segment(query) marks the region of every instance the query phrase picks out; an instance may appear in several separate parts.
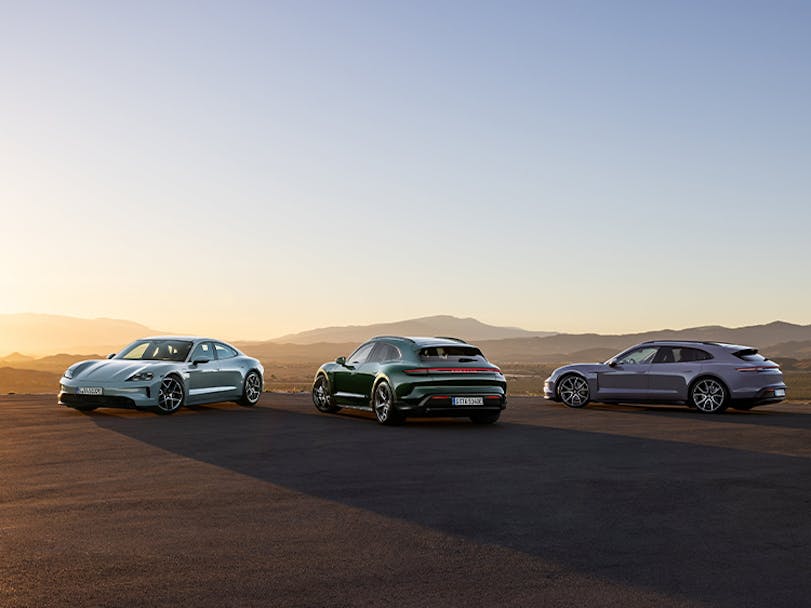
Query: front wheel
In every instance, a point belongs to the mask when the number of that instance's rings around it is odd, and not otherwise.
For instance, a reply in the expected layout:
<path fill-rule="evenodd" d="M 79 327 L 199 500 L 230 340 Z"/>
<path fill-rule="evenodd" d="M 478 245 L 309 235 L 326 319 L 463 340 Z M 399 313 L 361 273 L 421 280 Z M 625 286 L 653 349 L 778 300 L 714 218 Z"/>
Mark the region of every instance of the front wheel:
<path fill-rule="evenodd" d="M 241 405 L 248 406 L 252 406 L 256 404 L 261 396 L 262 386 L 262 381 L 260 375 L 255 370 L 248 373 L 245 379 L 244 384 L 243 394 L 239 402 Z"/>
<path fill-rule="evenodd" d="M 396 425 L 403 422 L 403 417 L 395 409 L 393 403 L 394 402 L 392 389 L 388 383 L 384 380 L 377 384 L 374 390 L 372 404 L 375 415 L 379 423 L 385 425 Z"/>
<path fill-rule="evenodd" d="M 176 377 L 172 376 L 167 376 L 161 383 L 158 398 L 158 405 L 156 409 L 157 413 L 164 415 L 172 414 L 178 410 L 183 404 L 185 400 L 185 393 L 182 385 Z"/>
<path fill-rule="evenodd" d="M 557 390 L 559 399 L 568 407 L 573 408 L 583 408 L 590 400 L 590 390 L 587 381 L 581 376 L 572 374 L 563 377 L 559 382 Z"/>
<path fill-rule="evenodd" d="M 690 401 L 700 413 L 711 414 L 723 412 L 727 408 L 728 402 L 728 392 L 724 385 L 719 381 L 713 378 L 702 378 L 697 381 L 690 390 Z"/>
<path fill-rule="evenodd" d="M 325 375 L 319 375 L 313 385 L 312 394 L 313 403 L 320 412 L 329 413 L 333 413 L 342 409 L 334 404 L 334 399 L 332 395 L 329 380 Z"/>

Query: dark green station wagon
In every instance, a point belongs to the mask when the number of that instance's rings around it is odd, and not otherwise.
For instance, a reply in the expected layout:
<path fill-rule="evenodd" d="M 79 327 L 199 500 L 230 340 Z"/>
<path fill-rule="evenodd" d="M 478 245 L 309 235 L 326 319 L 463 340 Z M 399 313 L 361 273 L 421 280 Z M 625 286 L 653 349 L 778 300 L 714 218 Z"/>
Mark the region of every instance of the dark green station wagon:
<path fill-rule="evenodd" d="M 313 386 L 313 401 L 319 411 L 329 413 L 336 412 L 345 407 L 373 412 L 381 424 L 391 425 L 401 423 L 408 417 L 468 417 L 476 424 L 491 424 L 497 421 L 506 404 L 506 381 L 499 368 L 491 364 L 477 347 L 457 338 L 436 337 L 432 338 L 378 336 L 363 344 L 350 356 L 322 365 L 316 374 Z"/>

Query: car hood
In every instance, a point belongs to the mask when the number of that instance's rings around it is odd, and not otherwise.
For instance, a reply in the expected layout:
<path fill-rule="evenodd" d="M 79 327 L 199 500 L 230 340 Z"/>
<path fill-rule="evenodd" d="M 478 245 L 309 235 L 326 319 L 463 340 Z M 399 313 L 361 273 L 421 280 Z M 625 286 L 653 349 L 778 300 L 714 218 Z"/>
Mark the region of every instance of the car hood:
<path fill-rule="evenodd" d="M 106 382 L 125 381 L 131 376 L 142 371 L 151 371 L 156 375 L 166 369 L 176 367 L 181 364 L 163 361 L 131 361 L 119 359 L 111 359 L 109 360 L 93 360 L 80 362 L 69 368 L 73 373 L 73 379 Z"/>

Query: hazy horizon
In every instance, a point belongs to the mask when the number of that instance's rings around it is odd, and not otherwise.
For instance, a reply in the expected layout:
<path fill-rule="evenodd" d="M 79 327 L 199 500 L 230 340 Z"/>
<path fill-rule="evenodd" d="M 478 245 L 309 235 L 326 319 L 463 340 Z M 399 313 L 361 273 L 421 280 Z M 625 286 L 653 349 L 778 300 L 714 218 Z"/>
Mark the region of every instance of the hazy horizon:
<path fill-rule="evenodd" d="M 811 205 L 811 82 L 805 75 L 811 60 L 811 4 L 791 3 L 592 2 L 570 4 L 431 2 L 363 4 L 348 8 L 335 3 L 70 3 L 16 4 L 3 10 L 0 69 L 9 93 L 1 98 L 4 170 L 0 183 L 2 252 L 0 313 L 27 312 L 138 320 L 149 327 L 238 338 L 270 338 L 317 327 L 370 324 L 442 313 L 539 331 L 622 333 L 669 327 L 754 325 L 779 319 L 811 324 Z"/>
<path fill-rule="evenodd" d="M 358 324 L 344 324 L 324 326 L 307 326 L 284 334 L 262 335 L 213 334 L 206 331 L 186 331 L 172 327 L 152 326 L 137 319 L 128 319 L 109 317 L 86 317 L 74 315 L 62 315 L 54 313 L 0 313 L 0 317 L 26 316 L 49 317 L 58 322 L 67 319 L 79 321 L 109 321 L 142 326 L 147 330 L 168 335 L 207 335 L 235 342 L 268 341 L 291 335 L 313 331 L 337 328 L 362 327 L 384 324 L 391 324 L 440 317 L 450 317 L 461 320 L 470 320 L 483 323 L 490 326 L 523 330 L 530 332 L 545 332 L 561 334 L 599 334 L 604 336 L 644 333 L 671 330 L 679 331 L 707 327 L 725 327 L 731 329 L 780 323 L 785 323 L 802 326 L 811 325 L 797 322 L 787 319 L 772 319 L 756 323 L 748 323 L 741 325 L 729 325 L 722 323 L 709 323 L 687 326 L 673 326 L 647 327 L 626 331 L 604 332 L 594 330 L 576 331 L 554 328 L 546 328 L 524 327 L 470 317 L 466 317 L 445 313 L 400 319 L 387 319 Z M 14 348 L 10 349 L 5 344 L 6 353 L 0 348 L 0 356 L 11 354 L 13 350 L 21 350 Z M 47 348 L 43 350 L 31 351 L 35 354 L 55 354 Z M 101 334 L 96 334 L 94 341 L 99 342 Z M 21 354 L 31 354 L 22 350 Z M 42 328 L 46 331 L 51 328 Z"/>

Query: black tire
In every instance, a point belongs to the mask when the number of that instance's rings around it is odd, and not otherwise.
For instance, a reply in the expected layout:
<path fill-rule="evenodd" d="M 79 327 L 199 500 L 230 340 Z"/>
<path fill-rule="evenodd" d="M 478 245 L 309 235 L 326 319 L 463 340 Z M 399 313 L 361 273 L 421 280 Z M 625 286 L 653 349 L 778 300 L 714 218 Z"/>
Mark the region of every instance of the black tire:
<path fill-rule="evenodd" d="M 486 425 L 493 424 L 499 420 L 500 416 L 500 411 L 499 413 L 485 414 L 478 414 L 470 416 L 470 419 L 473 424 L 482 425 Z"/>
<path fill-rule="evenodd" d="M 378 423 L 388 426 L 394 426 L 404 423 L 404 417 L 396 409 L 394 405 L 394 393 L 389 384 L 386 380 L 381 380 L 375 386 L 372 393 L 371 405 Z"/>
<path fill-rule="evenodd" d="M 258 372 L 252 369 L 246 376 L 243 386 L 243 393 L 238 403 L 243 406 L 252 407 L 258 402 L 262 392 L 262 379 Z"/>
<path fill-rule="evenodd" d="M 587 380 L 578 374 L 567 374 L 558 381 L 556 388 L 558 399 L 568 407 L 573 408 L 581 408 L 586 406 L 590 400 L 590 391 Z"/>
<path fill-rule="evenodd" d="M 689 395 L 689 401 L 696 411 L 703 414 L 719 414 L 726 410 L 729 404 L 729 391 L 723 382 L 713 377 L 704 376 L 699 378 L 691 385 Z"/>
<path fill-rule="evenodd" d="M 169 375 L 163 379 L 159 389 L 158 404 L 154 409 L 159 415 L 169 415 L 174 413 L 182 407 L 186 400 L 185 390 L 182 383 L 179 378 L 173 375 Z"/>
<path fill-rule="evenodd" d="M 341 407 L 335 405 L 329 380 L 327 376 L 323 374 L 319 374 L 313 384 L 312 395 L 313 402 L 315 406 L 320 412 L 327 413 L 334 413 L 340 411 Z"/>

